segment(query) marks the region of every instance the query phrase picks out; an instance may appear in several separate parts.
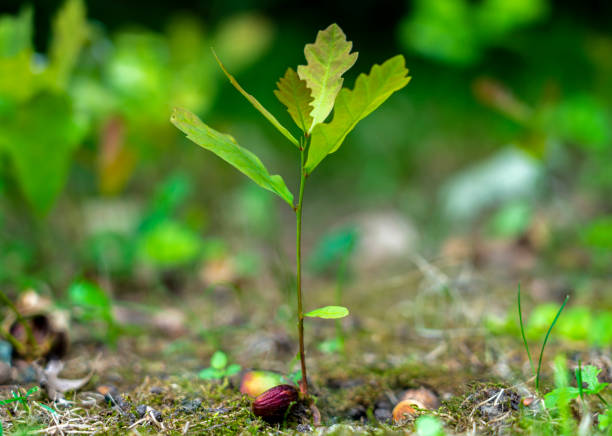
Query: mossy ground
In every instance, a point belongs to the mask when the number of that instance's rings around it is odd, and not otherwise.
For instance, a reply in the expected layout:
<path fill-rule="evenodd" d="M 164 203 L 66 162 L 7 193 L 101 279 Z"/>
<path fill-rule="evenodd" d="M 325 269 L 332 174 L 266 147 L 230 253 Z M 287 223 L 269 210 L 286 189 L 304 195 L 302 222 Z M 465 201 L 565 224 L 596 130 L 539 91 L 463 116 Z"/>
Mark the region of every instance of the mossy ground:
<path fill-rule="evenodd" d="M 417 412 L 439 417 L 448 433 L 529 434 L 546 420 L 521 401 L 535 394 L 527 360 L 520 337 L 492 335 L 482 327 L 485 315 L 515 310 L 515 281 L 493 273 L 473 275 L 466 280 L 458 269 L 446 268 L 442 284 L 416 270 L 379 282 L 360 281 L 345 289 L 352 315 L 342 324 L 346 335 L 346 353 L 326 354 L 316 346 L 335 332 L 334 322 L 314 321 L 307 326 L 309 377 L 323 426 L 315 429 L 308 420 L 293 417 L 284 425 L 268 425 L 250 413 L 250 399 L 239 393 L 240 374 L 217 382 L 201 380 L 198 375 L 216 349 L 222 349 L 244 368 L 270 369 L 288 373 L 296 369 L 293 319 L 286 317 L 281 295 L 238 294 L 222 288 L 205 295 L 190 292 L 180 297 L 157 294 L 147 297 L 151 306 L 170 307 L 186 313 L 184 332 L 169 334 L 145 324 L 122 337 L 115 348 L 100 342 L 92 342 L 91 326 L 72 326 L 73 343 L 63 375 L 68 378 L 79 377 L 93 369 L 94 375 L 84 389 L 66 394 L 66 402 L 51 403 L 42 390 L 28 398 L 29 409 L 17 402 L 0 408 L 5 433 L 34 432 L 45 434 L 292 434 L 303 432 L 322 434 L 403 434 L 414 430 L 414 418 L 395 426 L 389 416 L 405 389 L 426 387 L 437 394 L 441 405 L 438 410 Z M 553 340 L 544 362 L 544 392 L 552 384 L 551 360 L 556 353 L 563 350 L 572 360 L 593 361 L 607 351 L 589 349 L 586 345 Z M 330 285 L 310 284 L 317 291 L 309 295 L 311 305 L 328 302 Z M 110 403 L 99 390 L 111 387 L 123 401 L 122 407 Z M 2 387 L 0 398 L 10 398 L 10 391 L 22 391 L 34 383 Z"/>

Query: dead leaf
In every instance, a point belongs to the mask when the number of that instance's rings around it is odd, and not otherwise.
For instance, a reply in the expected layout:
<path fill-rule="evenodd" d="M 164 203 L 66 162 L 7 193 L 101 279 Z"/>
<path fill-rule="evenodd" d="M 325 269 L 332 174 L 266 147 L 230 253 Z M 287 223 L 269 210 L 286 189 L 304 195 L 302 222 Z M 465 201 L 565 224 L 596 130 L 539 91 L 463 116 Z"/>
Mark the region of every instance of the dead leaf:
<path fill-rule="evenodd" d="M 62 398 L 65 392 L 77 390 L 84 386 L 91 379 L 93 372 L 85 377 L 78 379 L 65 379 L 58 376 L 63 369 L 64 363 L 58 360 L 51 360 L 44 369 L 38 365 L 34 364 L 36 371 L 39 384 L 46 391 L 49 398 L 54 401 Z"/>

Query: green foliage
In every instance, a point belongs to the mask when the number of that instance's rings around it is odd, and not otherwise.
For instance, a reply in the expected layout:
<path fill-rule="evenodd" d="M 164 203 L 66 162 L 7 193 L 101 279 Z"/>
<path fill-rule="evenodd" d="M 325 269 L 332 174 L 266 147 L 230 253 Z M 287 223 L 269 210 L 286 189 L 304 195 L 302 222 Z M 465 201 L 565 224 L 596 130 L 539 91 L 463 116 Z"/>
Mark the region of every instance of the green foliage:
<path fill-rule="evenodd" d="M 80 0 L 68 0 L 59 12 L 53 28 L 54 32 L 49 55 L 49 67 L 36 73 L 31 66 L 33 54 L 31 43 L 32 33 L 31 29 L 32 11 L 25 8 L 17 18 L 3 17 L 0 21 L 0 100 L 5 102 L 5 109 L 0 112 L 0 152 L 4 150 L 13 164 L 15 176 L 28 203 L 38 215 L 44 215 L 50 208 L 65 184 L 73 152 L 83 137 L 84 129 L 73 107 L 72 99 L 64 92 L 67 82 L 87 35 L 84 7 Z"/>
<path fill-rule="evenodd" d="M 353 91 L 341 89 L 343 81 L 342 76 L 355 62 L 358 54 L 350 52 L 352 45 L 338 26 L 333 24 L 318 34 L 315 43 L 306 45 L 304 50 L 308 64 L 297 68 L 297 77 L 291 68 L 279 82 L 276 96 L 288 109 L 291 116 L 304 133 L 299 142 L 250 94 L 243 89 L 214 54 L 221 68 L 235 88 L 300 151 L 300 182 L 299 195 L 295 207 L 293 196 L 280 176 L 271 176 L 262 163 L 254 154 L 238 145 L 233 137 L 216 131 L 205 124 L 195 115 L 184 109 L 175 109 L 170 121 L 197 144 L 212 152 L 243 173 L 260 186 L 278 195 L 292 207 L 296 214 L 296 282 L 298 329 L 301 365 L 303 370 L 301 386 L 302 393 L 307 394 L 307 382 L 303 334 L 303 317 L 315 317 L 337 319 L 348 315 L 348 309 L 340 306 L 329 306 L 304 314 L 303 309 L 301 283 L 301 228 L 303 196 L 306 178 L 327 155 L 337 150 L 346 136 L 358 122 L 377 108 L 394 92 L 404 87 L 409 81 L 403 56 L 396 56 L 382 64 L 373 66 L 370 75 L 362 75 L 358 77 Z M 335 113 L 331 123 L 321 125 L 334 107 Z"/>
<path fill-rule="evenodd" d="M 139 256 L 144 262 L 152 265 L 160 269 L 166 269 L 178 267 L 191 264 L 200 258 L 203 250 L 203 243 L 200 237 L 188 227 L 177 221 L 168 219 L 160 222 L 144 233 L 140 240 L 139 249 Z"/>
<path fill-rule="evenodd" d="M 373 65 L 369 75 L 362 74 L 358 77 L 353 90 L 343 89 L 338 93 L 333 119 L 329 123 L 316 125 L 312 132 L 312 135 L 306 168 L 309 175 L 315 168 L 327 155 L 336 151 L 350 132 L 356 125 L 360 121 L 375 110 L 395 92 L 407 85 L 410 80 L 403 56 L 399 55 L 388 60 L 381 65 Z"/>
<path fill-rule="evenodd" d="M 298 75 L 292 68 L 288 68 L 284 76 L 277 83 L 277 89 L 273 92 L 280 102 L 286 106 L 289 113 L 296 124 L 303 132 L 307 132 L 313 122 L 311 113 L 313 110 L 313 103 L 314 99 L 311 91 L 308 87 L 306 81 L 301 79 Z"/>
<path fill-rule="evenodd" d="M 612 216 L 605 216 L 595 220 L 588 225 L 584 231 L 582 236 L 585 243 L 590 246 L 596 248 L 608 250 L 612 250 Z"/>
<path fill-rule="evenodd" d="M 212 51 L 220 67 L 230 81 L 231 84 L 254 106 L 273 126 L 291 142 L 295 145 L 299 147 L 297 139 L 283 126 L 280 123 L 268 110 L 263 107 L 255 97 L 245 91 L 238 83 L 235 79 L 226 69 L 214 51 Z"/>
<path fill-rule="evenodd" d="M 338 25 L 334 23 L 324 30 L 318 32 L 317 37 L 314 44 L 307 44 L 304 49 L 307 65 L 299 65 L 297 71 L 300 79 L 304 80 L 311 91 L 313 99 L 311 112 L 312 122 L 307 131 L 312 132 L 313 127 L 325 120 L 334 107 L 337 96 L 342 87 L 343 81 L 342 75 L 353 66 L 357 59 L 359 53 L 350 53 L 353 44 L 346 40 L 346 36 Z"/>
<path fill-rule="evenodd" d="M 490 222 L 490 231 L 496 236 L 511 238 L 518 237 L 526 231 L 531 221 L 533 211 L 531 206 L 525 202 L 511 202 L 501 208 L 495 213 Z"/>
<path fill-rule="evenodd" d="M 0 100 L 9 100 L 3 104 L 26 101 L 35 91 L 36 79 L 31 69 L 31 58 L 33 54 L 32 41 L 32 17 L 33 13 L 31 7 L 24 7 L 17 17 L 5 16 L 0 16 Z M 16 81 L 17 76 L 20 80 Z"/>
<path fill-rule="evenodd" d="M 434 416 L 430 415 L 425 415 L 417 418 L 415 422 L 416 434 L 418 436 L 443 436 L 446 434 L 443 427 L 443 424 L 440 419 Z"/>
<path fill-rule="evenodd" d="M 209 367 L 202 370 L 198 374 L 201 379 L 208 380 L 217 380 L 237 374 L 241 369 L 240 365 L 234 364 L 230 364 L 228 367 L 228 356 L 223 352 L 217 349 L 211 358 Z"/>
<path fill-rule="evenodd" d="M 560 339 L 568 341 L 582 341 L 592 346 L 605 347 L 612 345 L 612 312 L 604 310 L 593 310 L 583 306 L 575 306 L 565 310 L 565 316 L 558 320 L 557 334 Z M 523 325 L 526 339 L 535 340 L 545 334 L 547 329 L 553 321 L 558 311 L 558 307 L 553 303 L 545 303 L 536 306 L 532 311 L 527 322 Z M 507 334 L 514 335 L 519 332 L 513 316 L 510 314 L 504 319 L 489 317 L 486 322 L 487 329 L 494 334 Z"/>
<path fill-rule="evenodd" d="M 70 99 L 64 95 L 41 93 L 18 107 L 15 111 L 0 118 L 2 123 L 0 130 L 0 150 L 4 149 L 11 159 L 22 190 L 31 207 L 37 214 L 42 215 L 48 211 L 63 188 L 69 171 L 72 155 L 82 137 L 83 132 L 74 112 Z"/>
<path fill-rule="evenodd" d="M 585 395 L 598 395 L 608 387 L 609 383 L 600 383 L 598 377 L 602 370 L 592 365 L 576 368 L 576 373 L 577 387 L 570 386 L 567 377 L 567 369 L 564 365 L 556 364 L 555 370 L 556 380 L 556 388 L 544 396 L 547 409 L 556 409 L 564 407 L 572 400 Z M 582 382 L 586 383 L 587 388 L 582 387 Z"/>
<path fill-rule="evenodd" d="M 326 234 L 318 243 L 314 249 L 309 262 L 314 271 L 321 271 L 336 267 L 337 269 L 339 263 L 345 262 L 347 256 L 350 256 L 354 249 L 358 238 L 357 230 L 353 227 L 348 227 Z"/>
<path fill-rule="evenodd" d="M 578 95 L 564 100 L 555 108 L 551 117 L 551 130 L 557 135 L 565 140 L 582 148 L 594 150 L 605 150 L 610 148 L 610 141 L 612 138 L 612 129 L 610 126 L 608 115 L 602 103 L 592 96 Z"/>
<path fill-rule="evenodd" d="M 609 434 L 609 430 L 612 426 L 612 407 L 607 407 L 605 413 L 601 414 L 598 415 L 598 428 L 601 432 L 602 431 L 608 430 L 608 434 Z"/>
<path fill-rule="evenodd" d="M 537 371 L 535 369 L 526 338 L 525 337 L 521 304 L 521 295 L 520 284 L 518 290 L 518 302 L 519 320 L 521 332 L 526 352 L 528 356 L 532 370 L 533 371 L 535 370 L 534 374 L 536 378 L 535 384 L 536 390 L 539 390 L 541 370 L 543 361 L 544 351 L 551 333 L 569 299 L 569 294 L 564 300 L 561 306 L 557 312 L 548 329 L 544 338 L 540 352 L 538 362 Z"/>
<path fill-rule="evenodd" d="M 479 2 L 471 2 L 467 0 L 439 0 L 435 1 L 417 0 L 414 7 L 414 13 L 402 21 L 400 28 L 400 38 L 404 45 L 425 56 L 441 61 L 462 66 L 473 64 L 479 60 L 486 49 L 501 42 L 515 30 L 538 21 L 548 14 L 548 0 L 487 0 Z"/>
<path fill-rule="evenodd" d="M 115 321 L 112 310 L 112 303 L 110 298 L 105 291 L 96 284 L 92 282 L 84 280 L 78 280 L 71 284 L 68 290 L 68 300 L 70 305 L 74 310 L 74 315 L 83 322 L 92 324 L 101 323 L 105 328 L 103 339 L 112 345 L 116 343 L 117 338 L 119 334 L 119 327 Z"/>
<path fill-rule="evenodd" d="M 204 148 L 212 152 L 240 171 L 260 186 L 278 195 L 291 206 L 293 206 L 293 196 L 285 184 L 281 176 L 277 175 L 270 175 L 268 171 L 258 157 L 246 149 L 239 146 L 231 136 L 217 131 L 204 124 L 199 118 L 187 110 L 175 108 L 171 119 L 172 123 L 185 133 L 189 139 Z"/>
<path fill-rule="evenodd" d="M 326 306 L 314 310 L 304 314 L 304 316 L 316 318 L 331 319 L 336 319 L 345 317 L 349 315 L 349 311 L 346 307 L 338 306 Z"/>
<path fill-rule="evenodd" d="M 67 0 L 56 16 L 53 25 L 53 37 L 49 51 L 49 62 L 48 79 L 56 89 L 62 90 L 66 88 L 69 78 L 76 63 L 82 47 L 89 35 L 89 29 L 86 20 L 86 11 L 83 0 Z"/>

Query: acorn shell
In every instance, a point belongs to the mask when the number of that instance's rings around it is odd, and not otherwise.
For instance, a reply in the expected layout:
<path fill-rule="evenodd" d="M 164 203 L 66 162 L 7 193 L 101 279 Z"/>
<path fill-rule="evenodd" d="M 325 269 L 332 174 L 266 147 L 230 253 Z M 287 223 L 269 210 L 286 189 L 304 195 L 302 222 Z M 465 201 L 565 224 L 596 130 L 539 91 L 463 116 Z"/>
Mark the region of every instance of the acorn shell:
<path fill-rule="evenodd" d="M 255 399 L 252 405 L 252 410 L 254 414 L 269 423 L 274 423 L 283 421 L 290 406 L 298 400 L 299 395 L 295 387 L 287 384 L 283 384 L 269 389 L 258 396 Z"/>
<path fill-rule="evenodd" d="M 419 407 L 423 409 L 434 410 L 440 407 L 440 402 L 437 395 L 433 391 L 425 387 L 421 387 L 417 389 L 410 389 L 405 392 L 400 401 L 406 400 L 410 400 L 416 403 L 420 403 Z"/>
<path fill-rule="evenodd" d="M 394 408 L 392 412 L 393 422 L 396 424 L 401 424 L 408 420 L 408 419 L 417 415 L 417 412 L 415 406 L 419 408 L 425 408 L 422 404 L 416 401 L 412 400 L 403 400 L 398 403 Z"/>
<path fill-rule="evenodd" d="M 289 384 L 292 382 L 281 374 L 269 371 L 255 370 L 244 372 L 240 387 L 240 392 L 254 398 L 266 391 L 276 386 L 284 384 Z"/>

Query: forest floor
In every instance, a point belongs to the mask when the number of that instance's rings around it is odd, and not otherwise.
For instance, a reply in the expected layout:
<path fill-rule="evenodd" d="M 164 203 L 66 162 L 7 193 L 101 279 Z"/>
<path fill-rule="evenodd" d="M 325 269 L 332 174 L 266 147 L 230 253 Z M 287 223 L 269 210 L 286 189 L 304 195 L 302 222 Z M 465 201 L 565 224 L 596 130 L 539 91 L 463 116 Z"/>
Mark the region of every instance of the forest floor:
<path fill-rule="evenodd" d="M 568 290 L 556 277 L 488 265 L 476 268 L 463 263 L 429 263 L 419 258 L 403 271 L 382 281 L 367 277 L 354 278 L 345 287 L 343 297 L 352 314 L 341 323 L 345 339 L 345 352 L 321 351 L 325 343 L 337 333 L 333 320 L 309 320 L 306 327 L 307 359 L 311 389 L 321 416 L 321 426 L 314 426 L 309 413 L 291 413 L 285 423 L 270 425 L 255 417 L 250 410 L 251 399 L 239 392 L 241 376 L 250 368 L 290 373 L 297 369 L 295 324 L 283 293 L 270 291 L 254 294 L 218 286 L 205 293 L 188 291 L 176 294 L 134 292 L 124 299 L 117 297 L 116 317 L 131 326 L 114 347 L 91 338 L 97 336 L 96 325 L 73 325 L 70 330 L 71 348 L 63 360 L 62 380 L 90 377 L 77 391 L 67 391 L 61 400 L 50 402 L 48 384 L 21 400 L 0 407 L 3 429 L 6 434 L 291 434 L 307 432 L 318 434 L 404 434 L 415 430 L 415 422 L 421 415 L 436 416 L 448 434 L 537 434 L 539 426 L 554 434 L 554 425 L 534 387 L 534 382 L 520 334 L 495 332 L 490 326 L 494 319 L 511 321 L 518 330 L 516 290 L 519 276 L 523 290 L 523 310 L 527 315 L 538 301 L 559 301 L 559 306 Z M 611 371 L 609 353 L 580 342 L 557 339 L 554 332 L 543 359 L 543 394 L 553 387 L 553 359 L 560 351 L 568 357 L 570 366 L 593 364 L 601 368 L 600 381 L 609 381 Z M 243 371 L 217 380 L 202 380 L 198 375 L 216 350 L 223 350 Z M 0 400 L 41 384 L 30 365 L 14 361 L 13 381 L 0 387 Z M 400 422 L 394 421 L 391 412 L 407 390 L 424 389 L 432 402 Z M 308 307 L 330 303 L 334 282 L 307 283 Z M 572 303 L 590 305 L 599 296 L 572 295 Z M 596 416 L 602 406 L 592 402 L 589 415 Z M 441 434 L 423 425 L 418 434 Z M 542 341 L 531 344 L 535 360 Z M 611 283 L 602 282 L 601 289 L 610 289 Z"/>

